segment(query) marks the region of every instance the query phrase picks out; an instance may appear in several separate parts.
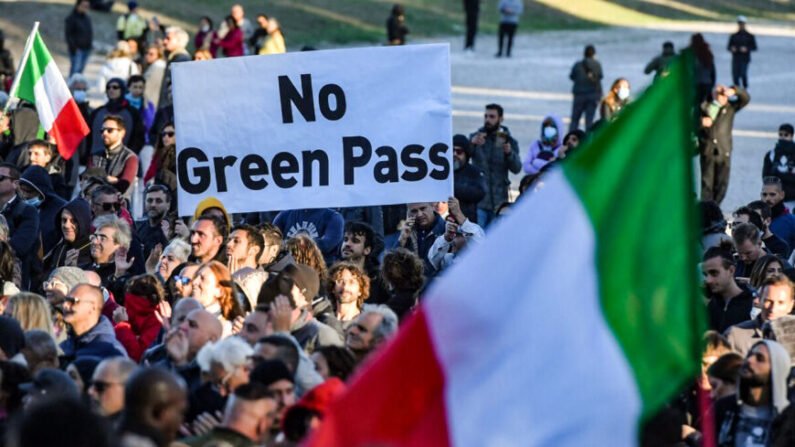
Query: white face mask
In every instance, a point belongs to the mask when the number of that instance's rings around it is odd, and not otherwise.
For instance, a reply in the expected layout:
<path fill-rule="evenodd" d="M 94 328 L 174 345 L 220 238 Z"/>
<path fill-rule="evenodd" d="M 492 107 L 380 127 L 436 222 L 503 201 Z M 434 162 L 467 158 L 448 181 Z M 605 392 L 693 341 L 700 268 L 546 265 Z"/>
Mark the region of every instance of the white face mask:
<path fill-rule="evenodd" d="M 757 318 L 761 313 L 761 310 L 763 309 L 756 307 L 752 307 L 751 311 L 750 312 L 750 319 L 753 320 Z"/>
<path fill-rule="evenodd" d="M 87 98 L 87 92 L 84 90 L 76 90 L 73 92 L 73 96 L 76 102 L 79 103 L 86 102 Z"/>
<path fill-rule="evenodd" d="M 544 139 L 551 140 L 556 138 L 558 132 L 556 128 L 552 126 L 545 126 L 543 129 L 543 133 Z"/>
<path fill-rule="evenodd" d="M 624 100 L 628 98 L 630 95 L 630 89 L 626 87 L 620 87 L 617 93 L 617 95 L 620 100 Z"/>
<path fill-rule="evenodd" d="M 201 29 L 202 32 L 208 32 L 210 29 L 210 27 L 206 25 L 204 26 L 202 26 Z"/>
<path fill-rule="evenodd" d="M 43 200 L 41 198 L 37 197 L 29 199 L 23 201 L 27 204 L 37 208 L 41 204 Z"/>

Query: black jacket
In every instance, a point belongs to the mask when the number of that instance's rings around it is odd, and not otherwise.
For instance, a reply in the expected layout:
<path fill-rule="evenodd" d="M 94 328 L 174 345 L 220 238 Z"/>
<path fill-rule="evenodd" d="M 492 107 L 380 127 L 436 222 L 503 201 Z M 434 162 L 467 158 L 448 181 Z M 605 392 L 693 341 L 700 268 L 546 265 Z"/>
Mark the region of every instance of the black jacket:
<path fill-rule="evenodd" d="M 81 198 L 76 198 L 63 206 L 56 214 L 53 222 L 58 230 L 60 240 L 50 252 L 45 254 L 44 260 L 45 268 L 45 272 L 49 272 L 58 267 L 65 266 L 66 255 L 69 250 L 75 249 L 79 250 L 77 265 L 83 265 L 91 262 L 90 249 L 91 219 L 90 205 L 87 201 Z M 74 242 L 68 242 L 63 239 L 63 235 L 60 229 L 60 222 L 63 210 L 68 210 L 77 222 L 77 233 Z"/>
<path fill-rule="evenodd" d="M 749 61 L 751 60 L 751 52 L 757 49 L 755 38 L 753 35 L 746 30 L 741 30 L 731 35 L 728 43 L 727 48 L 732 54 L 733 58 L 736 58 L 740 60 Z M 748 51 L 744 53 L 740 52 L 739 49 L 744 46 Z M 734 47 L 734 52 L 732 49 Z"/>
<path fill-rule="evenodd" d="M 11 201 L 4 206 L 1 213 L 5 218 L 8 224 L 9 230 L 9 243 L 17 257 L 21 262 L 21 269 L 22 283 L 20 289 L 26 290 L 30 288 L 30 269 L 32 261 L 37 254 L 39 247 L 39 214 L 36 208 L 23 202 L 18 196 L 14 196 Z"/>
<path fill-rule="evenodd" d="M 715 159 L 723 158 L 728 159 L 731 155 L 733 145 L 732 136 L 733 123 L 735 114 L 749 103 L 750 97 L 748 93 L 743 89 L 739 87 L 734 87 L 737 94 L 737 101 L 729 102 L 726 105 L 721 107 L 710 128 L 701 128 L 700 133 L 701 153 L 703 157 Z M 704 102 L 701 106 L 701 110 L 704 116 L 708 116 L 710 102 Z"/>
<path fill-rule="evenodd" d="M 463 214 L 472 222 L 477 222 L 477 204 L 485 197 L 487 190 L 485 175 L 482 170 L 469 163 L 467 163 L 454 172 L 454 197 L 459 200 Z"/>
<path fill-rule="evenodd" d="M 721 333 L 725 332 L 730 326 L 746 321 L 750 319 L 750 312 L 753 305 L 754 297 L 752 293 L 746 289 L 740 294 L 730 299 L 728 305 L 723 298 L 715 296 L 710 299 L 708 306 L 708 313 L 710 321 L 710 328 Z"/>
<path fill-rule="evenodd" d="M 65 37 L 69 53 L 74 53 L 77 49 L 88 50 L 92 48 L 93 35 L 91 19 L 87 14 L 82 14 L 73 9 L 72 13 L 65 19 Z"/>
<path fill-rule="evenodd" d="M 772 176 L 780 179 L 785 192 L 786 201 L 795 198 L 795 142 L 784 140 L 778 140 L 775 147 L 766 153 L 763 162 L 762 178 Z"/>
<path fill-rule="evenodd" d="M 20 181 L 25 183 L 34 188 L 44 196 L 44 199 L 38 208 L 40 223 L 39 227 L 43 251 L 45 253 L 49 252 L 61 238 L 60 224 L 56 222 L 56 216 L 67 202 L 58 196 L 55 192 L 52 185 L 50 176 L 45 169 L 39 166 L 29 166 L 22 175 Z"/>

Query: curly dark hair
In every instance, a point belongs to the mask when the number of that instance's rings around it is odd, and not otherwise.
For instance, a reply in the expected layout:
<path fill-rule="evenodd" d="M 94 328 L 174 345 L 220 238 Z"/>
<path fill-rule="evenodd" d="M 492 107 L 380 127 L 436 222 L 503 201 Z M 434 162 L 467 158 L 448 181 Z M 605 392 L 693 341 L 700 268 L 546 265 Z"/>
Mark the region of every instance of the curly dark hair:
<path fill-rule="evenodd" d="M 125 289 L 126 293 L 127 293 L 145 298 L 154 306 L 155 306 L 166 298 L 166 291 L 158 279 L 154 275 L 148 274 L 143 274 L 131 278 L 127 283 Z"/>
<path fill-rule="evenodd" d="M 322 253 L 315 241 L 307 234 L 302 233 L 294 236 L 285 242 L 285 248 L 293 257 L 298 264 L 303 264 L 307 265 L 316 271 L 321 282 L 325 281 L 327 277 L 327 266 Z"/>
<path fill-rule="evenodd" d="M 361 309 L 364 301 L 368 299 L 370 294 L 370 279 L 364 271 L 357 265 L 351 262 L 341 261 L 332 265 L 328 272 L 328 280 L 326 286 L 328 296 L 331 298 L 336 306 L 338 299 L 334 293 L 336 286 L 336 282 L 342 275 L 345 270 L 349 271 L 354 278 L 358 281 L 360 289 L 360 293 L 357 299 L 357 308 Z"/>
<path fill-rule="evenodd" d="M 381 270 L 381 277 L 389 284 L 398 289 L 403 289 L 416 291 L 422 288 L 425 281 L 423 274 L 424 270 L 423 263 L 417 255 L 407 249 L 401 248 L 396 248 L 386 253 L 383 259 Z"/>

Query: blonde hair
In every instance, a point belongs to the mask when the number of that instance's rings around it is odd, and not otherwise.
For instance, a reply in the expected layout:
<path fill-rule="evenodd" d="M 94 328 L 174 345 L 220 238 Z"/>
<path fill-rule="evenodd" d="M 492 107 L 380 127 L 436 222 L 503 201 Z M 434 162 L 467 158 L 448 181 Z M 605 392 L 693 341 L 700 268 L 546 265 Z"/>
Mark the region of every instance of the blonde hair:
<path fill-rule="evenodd" d="M 6 312 L 20 323 L 23 330 L 38 329 L 45 331 L 54 338 L 53 324 L 51 316 L 51 311 L 48 302 L 41 296 L 35 293 L 24 292 L 11 296 L 9 299 Z"/>

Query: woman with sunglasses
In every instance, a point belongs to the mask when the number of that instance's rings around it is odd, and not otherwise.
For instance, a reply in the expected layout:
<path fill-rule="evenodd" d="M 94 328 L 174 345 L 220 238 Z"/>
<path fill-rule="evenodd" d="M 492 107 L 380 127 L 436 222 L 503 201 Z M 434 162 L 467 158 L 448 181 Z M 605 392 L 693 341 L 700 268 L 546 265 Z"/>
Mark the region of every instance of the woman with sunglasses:
<path fill-rule="evenodd" d="M 192 281 L 192 297 L 201 303 L 205 310 L 216 316 L 223 325 L 223 337 L 232 335 L 232 322 L 237 318 L 243 316 L 241 305 L 237 298 L 231 276 L 226 266 L 217 261 L 210 261 L 199 268 Z"/>
<path fill-rule="evenodd" d="M 175 127 L 173 122 L 169 122 L 163 126 L 156 143 L 153 157 L 148 169 L 144 177 L 144 184 L 162 184 L 168 187 L 172 193 L 176 190 L 176 142 Z"/>
<path fill-rule="evenodd" d="M 64 266 L 76 266 L 91 263 L 90 242 L 91 228 L 91 214 L 89 202 L 81 198 L 77 198 L 67 203 L 55 216 L 56 223 L 61 235 L 61 239 L 50 252 L 46 254 L 43 260 L 45 272 L 50 272 L 56 268 Z"/>

